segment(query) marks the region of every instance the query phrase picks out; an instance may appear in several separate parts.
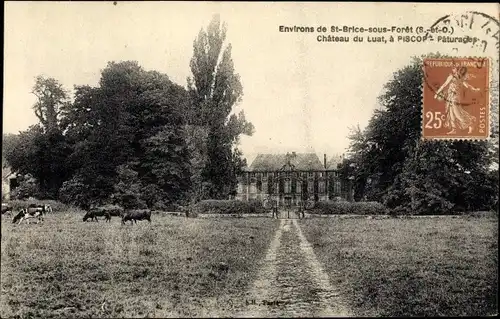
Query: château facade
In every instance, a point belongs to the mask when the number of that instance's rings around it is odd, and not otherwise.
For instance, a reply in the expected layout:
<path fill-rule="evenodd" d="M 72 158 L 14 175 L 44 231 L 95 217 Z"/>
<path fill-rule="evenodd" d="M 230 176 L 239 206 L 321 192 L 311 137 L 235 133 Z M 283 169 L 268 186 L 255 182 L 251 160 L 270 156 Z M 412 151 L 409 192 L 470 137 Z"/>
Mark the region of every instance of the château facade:
<path fill-rule="evenodd" d="M 340 197 L 350 200 L 350 194 L 339 176 L 338 165 L 343 157 L 334 157 L 327 161 L 326 154 L 324 155 L 323 164 L 315 153 L 297 153 L 293 152 L 285 154 L 258 154 L 250 166 L 244 169 L 244 173 L 238 178 L 238 185 L 236 199 L 247 201 L 253 199 L 262 201 L 267 200 L 272 200 L 278 203 L 278 206 L 299 206 L 308 200 L 319 201 L 324 201 Z"/>

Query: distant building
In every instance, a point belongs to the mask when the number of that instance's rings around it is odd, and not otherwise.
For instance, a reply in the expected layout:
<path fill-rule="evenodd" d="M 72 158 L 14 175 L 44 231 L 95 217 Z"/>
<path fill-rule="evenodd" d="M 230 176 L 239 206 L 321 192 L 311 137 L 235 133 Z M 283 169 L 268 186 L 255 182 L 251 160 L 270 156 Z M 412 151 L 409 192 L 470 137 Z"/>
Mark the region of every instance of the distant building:
<path fill-rule="evenodd" d="M 11 190 L 12 190 L 18 186 L 18 184 L 17 175 L 13 172 L 12 171 L 10 166 L 4 161 L 2 161 L 2 201 L 5 200 L 10 200 L 10 194 Z"/>
<path fill-rule="evenodd" d="M 338 168 L 343 156 L 335 156 L 327 161 L 326 153 L 322 162 L 315 153 L 293 153 L 283 154 L 259 154 L 250 165 L 238 179 L 237 199 L 245 201 L 252 199 L 261 200 L 275 200 L 281 206 L 298 206 L 306 200 L 323 201 L 330 200 L 336 197 L 342 197 L 347 199 L 349 192 L 345 188 L 344 184 L 339 176 Z"/>

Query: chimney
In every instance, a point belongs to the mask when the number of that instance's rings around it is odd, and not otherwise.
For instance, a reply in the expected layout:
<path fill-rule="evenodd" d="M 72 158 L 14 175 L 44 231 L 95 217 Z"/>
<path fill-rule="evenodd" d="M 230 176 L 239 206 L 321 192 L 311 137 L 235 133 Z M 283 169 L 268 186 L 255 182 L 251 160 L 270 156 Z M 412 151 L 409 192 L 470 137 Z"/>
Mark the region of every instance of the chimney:
<path fill-rule="evenodd" d="M 324 167 L 326 170 L 327 166 L 327 158 L 325 153 L 324 155 Z"/>

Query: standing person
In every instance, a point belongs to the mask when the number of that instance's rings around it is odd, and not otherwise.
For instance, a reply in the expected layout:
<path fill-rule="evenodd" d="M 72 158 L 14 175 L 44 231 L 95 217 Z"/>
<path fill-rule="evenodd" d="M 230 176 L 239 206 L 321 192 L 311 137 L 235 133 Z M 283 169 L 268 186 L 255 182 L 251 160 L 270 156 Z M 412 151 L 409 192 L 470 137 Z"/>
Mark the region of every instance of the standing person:
<path fill-rule="evenodd" d="M 465 67 L 458 68 L 454 67 L 451 74 L 447 78 L 443 85 L 439 88 L 434 96 L 435 99 L 441 100 L 444 98 L 442 92 L 447 85 L 448 87 L 446 101 L 445 117 L 446 115 L 444 126 L 452 129 L 446 134 L 455 134 L 457 129 L 468 129 L 468 133 L 470 134 L 476 121 L 476 117 L 469 114 L 463 107 L 461 103 L 461 96 L 460 94 L 461 86 L 474 91 L 479 91 L 479 89 L 472 86 L 465 81 L 469 78 L 467 72 L 467 68 Z"/>
<path fill-rule="evenodd" d="M 302 204 L 299 207 L 298 211 L 298 215 L 299 219 L 305 218 L 304 217 L 304 208 Z"/>

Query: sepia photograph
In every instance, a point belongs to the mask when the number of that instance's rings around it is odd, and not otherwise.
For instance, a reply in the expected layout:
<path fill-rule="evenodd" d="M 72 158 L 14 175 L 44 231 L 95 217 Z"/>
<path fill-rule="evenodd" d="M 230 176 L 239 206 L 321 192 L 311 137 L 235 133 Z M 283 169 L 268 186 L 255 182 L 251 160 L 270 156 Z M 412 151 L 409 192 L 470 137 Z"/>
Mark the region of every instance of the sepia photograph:
<path fill-rule="evenodd" d="M 500 7 L 499 3 L 452 3 L 164 1 L 5 1 L 2 118 L 2 186 L 0 283 L 0 318 L 176 318 L 415 317 L 498 316 L 499 109 Z"/>

